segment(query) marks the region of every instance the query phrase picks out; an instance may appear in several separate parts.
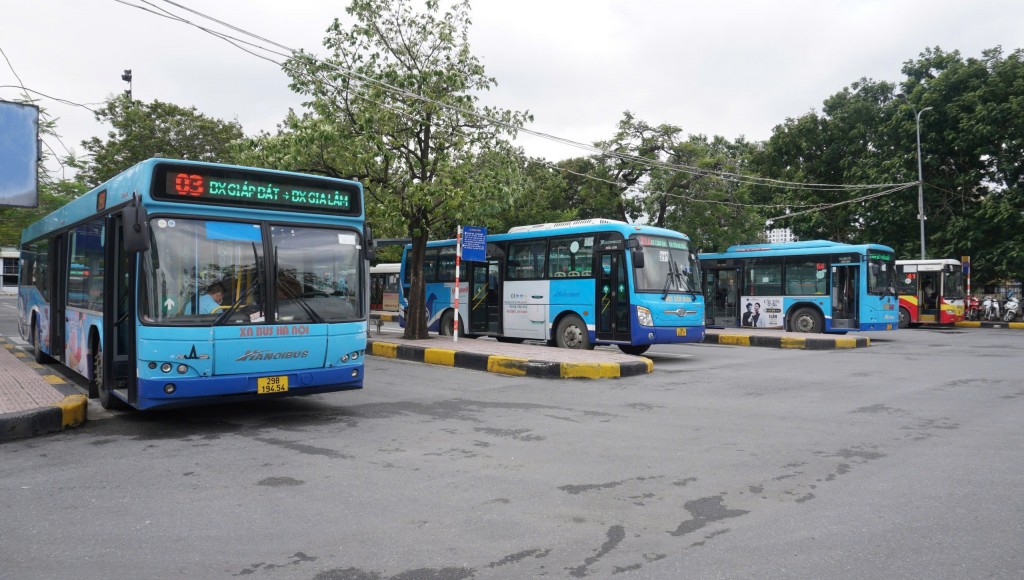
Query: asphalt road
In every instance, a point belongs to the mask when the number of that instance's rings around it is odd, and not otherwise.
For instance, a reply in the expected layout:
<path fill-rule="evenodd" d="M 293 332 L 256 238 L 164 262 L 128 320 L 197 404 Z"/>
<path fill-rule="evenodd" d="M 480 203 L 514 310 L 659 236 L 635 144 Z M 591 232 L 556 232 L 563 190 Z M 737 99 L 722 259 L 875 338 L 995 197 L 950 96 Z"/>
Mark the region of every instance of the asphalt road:
<path fill-rule="evenodd" d="M 654 348 L 655 373 L 621 380 L 551 380 L 519 378 L 370 357 L 365 390 L 288 400 L 158 413 L 110 413 L 66 433 L 0 444 L 0 578 L 301 578 L 305 579 L 618 578 L 1016 578 L 1024 576 L 1024 383 L 1021 379 L 1024 332 L 986 329 L 916 330 L 873 335 L 870 349 L 805 351 L 701 345 Z"/>

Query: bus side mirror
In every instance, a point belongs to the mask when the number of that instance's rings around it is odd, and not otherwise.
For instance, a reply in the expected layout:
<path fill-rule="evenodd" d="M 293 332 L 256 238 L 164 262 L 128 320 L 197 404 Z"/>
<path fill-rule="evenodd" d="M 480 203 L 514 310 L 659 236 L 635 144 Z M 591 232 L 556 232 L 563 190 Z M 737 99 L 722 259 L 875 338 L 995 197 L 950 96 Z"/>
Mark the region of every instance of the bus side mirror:
<path fill-rule="evenodd" d="M 632 251 L 632 260 L 634 268 L 640 269 L 644 268 L 645 255 L 642 249 L 638 248 L 634 248 Z"/>
<path fill-rule="evenodd" d="M 375 242 L 372 235 L 372 228 L 369 226 L 364 226 L 363 241 L 364 259 L 368 261 L 372 261 L 376 259 Z"/>
<path fill-rule="evenodd" d="M 122 219 L 124 235 L 124 246 L 126 251 L 130 253 L 138 253 L 147 251 L 150 247 L 150 234 L 147 211 L 141 204 L 139 198 L 135 197 L 132 203 L 126 207 L 122 214 Z"/>

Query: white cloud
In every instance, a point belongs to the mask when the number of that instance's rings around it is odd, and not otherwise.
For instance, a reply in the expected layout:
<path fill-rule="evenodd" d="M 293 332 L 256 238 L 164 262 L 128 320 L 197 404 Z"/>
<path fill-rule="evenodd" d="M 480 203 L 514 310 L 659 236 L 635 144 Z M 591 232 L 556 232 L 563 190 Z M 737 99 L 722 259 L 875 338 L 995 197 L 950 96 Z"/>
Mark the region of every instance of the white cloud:
<path fill-rule="evenodd" d="M 518 0 L 514 2 L 475 1 L 471 37 L 474 52 L 500 85 L 483 97 L 487 104 L 534 113 L 532 129 L 585 143 L 610 137 L 625 109 L 652 123 L 672 123 L 690 133 L 766 139 L 775 125 L 819 107 L 825 98 L 862 77 L 899 82 L 901 65 L 929 46 L 977 57 L 982 50 L 1001 44 L 1007 52 L 1024 46 L 1024 7 L 1016 0 L 991 0 L 967 3 L 959 0 L 827 0 L 775 1 L 737 0 L 718 2 L 655 0 Z M 110 0 L 38 0 L 5 6 L 1 47 L 27 87 L 55 97 L 83 103 L 96 103 L 127 88 L 119 78 L 123 69 L 133 69 L 135 97 L 146 100 L 158 99 L 196 108 L 206 115 L 240 122 L 248 133 L 271 129 L 304 100 L 287 89 L 287 77 L 274 66 L 195 29 Z M 345 3 L 316 0 L 222 0 L 202 4 L 191 0 L 182 3 L 282 44 L 322 54 L 321 40 L 334 17 L 346 20 Z M 60 119 L 58 128 L 65 144 L 81 152 L 78 142 L 107 132 L 85 111 L 44 99 L 41 104 Z M 584 151 L 525 136 L 521 141 L 530 154 L 555 159 L 583 155 Z M 19 84 L 5 63 L 0 63 L 0 85 Z M 2 87 L 0 97 L 14 99 L 19 91 Z"/>

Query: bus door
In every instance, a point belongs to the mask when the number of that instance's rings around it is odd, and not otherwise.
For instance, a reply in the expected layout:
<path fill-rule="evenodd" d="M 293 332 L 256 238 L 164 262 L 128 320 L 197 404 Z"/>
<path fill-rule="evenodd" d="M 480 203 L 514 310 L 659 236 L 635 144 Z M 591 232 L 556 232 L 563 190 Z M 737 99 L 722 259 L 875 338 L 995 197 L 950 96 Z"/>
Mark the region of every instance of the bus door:
<path fill-rule="evenodd" d="M 939 323 L 939 296 L 945 293 L 942 287 L 942 277 L 940 271 L 922 271 L 919 267 L 918 278 L 919 322 Z"/>
<path fill-rule="evenodd" d="M 704 269 L 703 287 L 705 291 L 706 317 L 706 323 L 710 325 L 728 327 L 738 327 L 738 318 L 739 306 L 738 302 L 740 277 L 738 268 L 730 268 L 726 269 Z"/>
<path fill-rule="evenodd" d="M 498 334 L 500 330 L 500 321 L 502 302 L 502 296 L 499 279 L 499 260 L 489 260 L 485 262 L 467 262 L 470 282 L 469 295 L 469 327 L 466 333 L 473 334 Z"/>
<path fill-rule="evenodd" d="M 831 302 L 832 300 L 831 329 L 855 329 L 859 327 L 859 318 L 858 314 L 859 306 L 858 294 L 859 282 L 859 264 L 841 264 L 832 266 Z"/>
<path fill-rule="evenodd" d="M 625 253 L 621 250 L 606 250 L 595 253 L 598 262 L 596 291 L 597 295 L 596 334 L 597 340 L 612 341 L 631 341 L 629 303 L 628 279 L 626 269 Z"/>
<path fill-rule="evenodd" d="M 49 322 L 50 326 L 48 350 L 50 356 L 62 362 L 66 360 L 65 354 L 66 326 L 69 321 L 66 308 L 67 298 L 67 283 L 70 273 L 68 251 L 68 237 L 66 233 L 55 234 L 50 247 L 50 305 Z"/>
<path fill-rule="evenodd" d="M 124 243 L 124 231 L 121 215 L 108 217 L 105 245 L 105 263 L 110 265 L 104 278 L 102 366 L 104 370 L 102 377 L 106 389 L 120 389 L 130 404 L 137 404 L 136 340 L 135 314 L 137 310 L 135 289 L 136 285 L 136 255 L 126 251 Z"/>

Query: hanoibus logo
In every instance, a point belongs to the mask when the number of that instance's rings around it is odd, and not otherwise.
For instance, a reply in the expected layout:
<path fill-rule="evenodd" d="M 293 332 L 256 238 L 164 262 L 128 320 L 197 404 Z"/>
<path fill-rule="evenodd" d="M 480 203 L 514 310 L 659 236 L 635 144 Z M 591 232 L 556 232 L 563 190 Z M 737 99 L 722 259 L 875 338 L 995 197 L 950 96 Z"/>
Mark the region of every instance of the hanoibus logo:
<path fill-rule="evenodd" d="M 288 351 L 276 352 L 265 350 L 249 350 L 244 354 L 235 360 L 238 362 L 261 360 L 274 360 L 287 359 L 306 358 L 309 354 L 308 350 L 296 351 Z"/>

